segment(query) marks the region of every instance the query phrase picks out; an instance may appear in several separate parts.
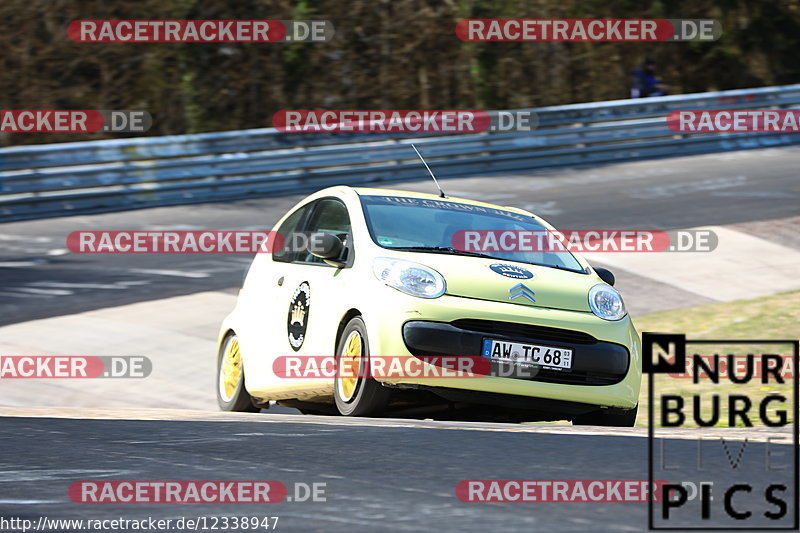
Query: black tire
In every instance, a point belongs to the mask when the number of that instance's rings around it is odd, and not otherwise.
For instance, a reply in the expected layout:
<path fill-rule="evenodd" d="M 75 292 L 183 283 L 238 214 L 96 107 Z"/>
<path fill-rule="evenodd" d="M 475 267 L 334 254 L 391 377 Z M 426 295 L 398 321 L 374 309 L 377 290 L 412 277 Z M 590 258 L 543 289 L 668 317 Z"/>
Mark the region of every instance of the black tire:
<path fill-rule="evenodd" d="M 233 341 L 238 343 L 238 339 L 235 333 L 230 332 L 225 338 L 221 344 L 218 353 L 216 387 L 218 404 L 221 410 L 225 411 L 242 412 L 259 412 L 260 408 L 254 405 L 251 397 L 244 386 L 244 369 L 241 360 L 240 353 L 238 359 L 238 365 L 240 365 L 240 373 L 234 391 L 229 395 L 225 391 L 222 381 L 223 361 L 226 351 Z"/>
<path fill-rule="evenodd" d="M 635 422 L 638 411 L 638 405 L 631 410 L 615 409 L 602 409 L 574 417 L 572 421 L 574 425 L 588 425 L 612 427 L 633 427 Z"/>
<path fill-rule="evenodd" d="M 340 375 L 335 378 L 334 393 L 336 407 L 340 414 L 346 416 L 374 416 L 380 414 L 387 406 L 391 395 L 391 391 L 367 375 L 366 368 L 368 368 L 369 346 L 365 324 L 360 317 L 354 317 L 345 327 L 338 344 L 336 353 L 338 366 L 352 334 L 360 336 L 361 348 L 360 366 L 356 380 L 355 388 L 348 397 L 347 391 L 343 386 L 343 382 Z"/>

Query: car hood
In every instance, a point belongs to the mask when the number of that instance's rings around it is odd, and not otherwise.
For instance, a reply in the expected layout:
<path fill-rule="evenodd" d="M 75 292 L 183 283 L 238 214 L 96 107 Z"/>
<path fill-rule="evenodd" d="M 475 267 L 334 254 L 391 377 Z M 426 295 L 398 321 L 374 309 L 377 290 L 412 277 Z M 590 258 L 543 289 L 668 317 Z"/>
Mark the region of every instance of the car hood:
<path fill-rule="evenodd" d="M 446 294 L 456 296 L 545 308 L 591 312 L 588 301 L 588 292 L 591 287 L 602 282 L 593 274 L 586 274 L 529 264 L 482 258 L 444 254 L 414 253 L 409 259 L 432 267 L 443 275 L 447 285 Z M 507 276 L 520 276 L 517 269 L 522 269 L 534 275 L 529 278 Z M 534 301 L 524 295 L 526 292 Z"/>

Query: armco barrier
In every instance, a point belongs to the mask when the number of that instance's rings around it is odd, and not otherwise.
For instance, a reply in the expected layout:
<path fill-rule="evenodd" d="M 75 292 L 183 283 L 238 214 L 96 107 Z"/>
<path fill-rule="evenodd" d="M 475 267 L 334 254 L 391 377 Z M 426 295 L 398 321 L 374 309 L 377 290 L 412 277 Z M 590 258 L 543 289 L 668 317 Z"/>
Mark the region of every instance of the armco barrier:
<path fill-rule="evenodd" d="M 501 132 L 449 135 L 424 134 L 282 133 L 270 128 L 199 134 L 0 148 L 0 222 L 26 219 L 232 199 L 280 193 L 308 191 L 335 184 L 363 184 L 428 177 L 409 144 L 415 142 L 440 177 L 473 176 L 547 168 L 591 165 L 611 162 L 794 144 L 800 143 L 800 134 L 676 134 L 666 127 L 666 114 L 679 109 L 800 108 L 800 85 L 785 86 L 529 109 L 538 115 L 539 128 L 532 132 Z"/>

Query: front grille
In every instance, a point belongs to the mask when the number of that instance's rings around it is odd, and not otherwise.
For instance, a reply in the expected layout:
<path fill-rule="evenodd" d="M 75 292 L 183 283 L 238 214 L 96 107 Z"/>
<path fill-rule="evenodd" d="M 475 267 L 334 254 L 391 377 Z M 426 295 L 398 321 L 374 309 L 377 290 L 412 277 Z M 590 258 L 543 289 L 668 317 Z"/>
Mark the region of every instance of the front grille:
<path fill-rule="evenodd" d="M 535 377 L 529 379 L 536 381 L 563 384 L 592 385 L 610 385 L 618 383 L 625 377 L 623 376 L 584 372 L 579 371 L 563 372 L 541 369 Z"/>
<path fill-rule="evenodd" d="M 514 337 L 531 338 L 546 341 L 551 341 L 581 344 L 594 344 L 598 340 L 589 334 L 577 331 L 534 325 L 475 319 L 460 319 L 449 323 L 453 326 L 458 328 L 482 333 Z"/>

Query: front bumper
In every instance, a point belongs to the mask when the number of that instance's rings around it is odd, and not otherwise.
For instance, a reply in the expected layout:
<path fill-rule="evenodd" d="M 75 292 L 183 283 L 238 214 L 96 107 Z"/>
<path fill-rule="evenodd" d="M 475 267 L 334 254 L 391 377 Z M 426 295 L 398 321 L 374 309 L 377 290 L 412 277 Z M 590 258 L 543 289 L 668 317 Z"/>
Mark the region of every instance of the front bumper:
<path fill-rule="evenodd" d="M 564 329 L 522 324 L 515 324 L 486 320 L 457 320 L 449 323 L 425 321 L 408 321 L 403 326 L 403 337 L 407 348 L 414 356 L 480 356 L 484 339 L 491 339 L 572 349 L 572 367 L 570 371 L 540 369 L 526 378 L 536 381 L 580 385 L 611 385 L 621 382 L 626 376 L 630 362 L 629 350 L 623 345 L 598 340 L 588 334 Z"/>
<path fill-rule="evenodd" d="M 614 322 L 605 321 L 590 313 L 542 308 L 510 303 L 479 300 L 447 295 L 427 301 L 398 294 L 364 314 L 369 331 L 372 353 L 391 355 L 479 355 L 482 338 L 505 339 L 537 344 L 573 347 L 576 374 L 571 379 L 539 373 L 537 379 L 522 379 L 491 376 L 476 378 L 410 378 L 381 380 L 389 384 L 444 388 L 580 403 L 601 407 L 633 408 L 637 405 L 641 382 L 640 342 L 629 316 Z M 476 330 L 476 326 L 488 322 L 510 326 L 504 331 L 485 332 Z M 550 329 L 571 333 L 567 337 L 549 338 L 544 333 L 554 333 Z M 540 328 L 536 335 L 525 334 L 525 328 Z M 586 378 L 583 383 L 574 382 L 576 377 Z"/>

